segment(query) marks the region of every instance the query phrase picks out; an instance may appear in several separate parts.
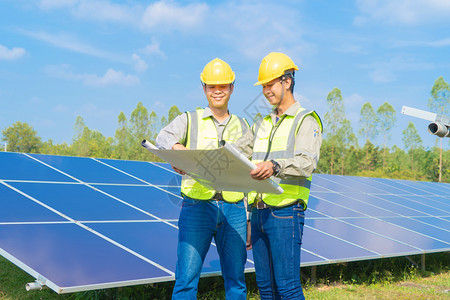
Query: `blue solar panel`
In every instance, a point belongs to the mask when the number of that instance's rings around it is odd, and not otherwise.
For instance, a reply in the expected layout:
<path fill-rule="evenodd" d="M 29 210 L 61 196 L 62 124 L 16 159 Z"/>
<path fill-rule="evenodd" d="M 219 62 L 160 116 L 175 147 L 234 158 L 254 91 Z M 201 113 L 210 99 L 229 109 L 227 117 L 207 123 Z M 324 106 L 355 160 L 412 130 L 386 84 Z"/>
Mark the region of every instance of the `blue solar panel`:
<path fill-rule="evenodd" d="M 9 187 L 4 185 L 0 185 L 0 222 L 4 223 L 11 222 L 56 222 L 67 221 L 57 214 L 47 209 L 41 205 L 32 201 Z"/>
<path fill-rule="evenodd" d="M 41 163 L 32 159 L 29 155 L 13 153 L 3 152 L 1 154 L 1 158 L 0 179 L 5 180 L 26 180 L 31 181 L 35 180 L 40 181 L 51 181 L 74 182 L 74 180 L 52 169 L 47 167 Z"/>
<path fill-rule="evenodd" d="M 94 159 L 89 159 L 78 157 L 67 157 L 32 154 L 31 156 L 54 168 L 76 180 L 89 183 L 105 183 L 128 184 L 142 184 L 142 182 L 130 176 L 101 163 Z M 95 170 L 95 172 L 90 172 L 86 170 Z"/>
<path fill-rule="evenodd" d="M 159 165 L 150 162 L 146 163 L 142 163 L 141 161 L 127 161 L 121 160 L 101 159 L 98 160 L 102 162 L 121 171 L 130 174 L 132 174 L 138 178 L 154 185 L 175 186 L 180 186 L 181 180 L 181 176 L 174 172 Z M 168 170 L 169 172 L 164 171 Z"/>
<path fill-rule="evenodd" d="M 174 280 L 178 230 L 177 223 L 181 202 L 179 194 L 181 178 L 167 163 L 160 163 L 1 152 L 0 160 L 0 253 L 58 293 L 63 293 L 100 288 Z M 305 222 L 301 257 L 303 266 L 445 251 L 450 251 L 450 184 L 345 176 L 315 174 Z M 220 274 L 220 264 L 216 249 L 212 244 L 202 270 L 204 276 Z M 252 254 L 250 250 L 245 271 L 253 271 Z"/>
<path fill-rule="evenodd" d="M 179 195 L 179 186 L 170 194 L 163 190 L 150 186 L 131 186 L 95 185 L 95 187 L 134 206 L 162 219 L 173 219 L 177 220 L 180 212 L 182 198 Z"/>
<path fill-rule="evenodd" d="M 94 189 L 85 185 L 69 184 L 63 184 L 55 183 L 53 184 L 13 182 L 10 185 L 30 196 L 51 207 L 65 215 L 73 219 L 82 221 L 89 220 L 144 220 L 155 219 L 147 214 L 138 210 L 117 198 L 112 197 L 106 193 L 102 193 L 100 189 Z"/>
<path fill-rule="evenodd" d="M 31 225 L 27 224 L 1 225 L 0 235 L 1 249 L 14 256 L 16 260 L 20 261 L 51 281 L 47 283 L 50 287 L 56 285 L 60 289 L 76 287 L 91 286 L 108 282 L 132 282 L 154 277 L 171 277 L 171 273 L 164 271 L 150 263 L 143 263 L 142 259 L 105 239 L 96 235 L 85 229 L 73 223 L 64 224 L 37 224 Z"/>

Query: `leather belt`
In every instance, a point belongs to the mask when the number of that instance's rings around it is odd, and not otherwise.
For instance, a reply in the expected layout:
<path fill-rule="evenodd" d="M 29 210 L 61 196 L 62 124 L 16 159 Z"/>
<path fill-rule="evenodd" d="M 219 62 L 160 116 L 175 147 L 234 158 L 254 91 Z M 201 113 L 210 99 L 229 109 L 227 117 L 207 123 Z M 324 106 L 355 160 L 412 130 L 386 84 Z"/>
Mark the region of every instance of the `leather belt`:
<path fill-rule="evenodd" d="M 264 209 L 272 207 L 261 200 L 255 200 L 254 204 L 252 205 L 258 209 Z M 286 207 L 294 205 L 302 205 L 302 207 L 305 207 L 304 202 L 301 200 L 299 200 L 295 202 L 285 206 L 283 207 Z M 281 207 L 274 207 L 277 208 L 283 208 Z"/>
<path fill-rule="evenodd" d="M 265 209 L 270 207 L 270 206 L 266 204 L 266 203 L 261 200 L 258 200 L 256 203 L 255 207 L 258 209 Z"/>
<path fill-rule="evenodd" d="M 211 200 L 216 201 L 223 201 L 224 199 L 222 195 L 223 194 L 219 192 L 215 194 L 211 199 Z"/>

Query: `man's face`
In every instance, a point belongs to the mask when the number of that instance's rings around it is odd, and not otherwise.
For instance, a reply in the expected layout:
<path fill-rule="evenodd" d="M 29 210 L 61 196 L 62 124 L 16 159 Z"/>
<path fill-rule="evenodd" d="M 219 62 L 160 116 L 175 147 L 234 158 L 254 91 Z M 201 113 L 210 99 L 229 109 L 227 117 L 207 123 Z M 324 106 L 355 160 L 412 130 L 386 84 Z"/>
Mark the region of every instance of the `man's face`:
<path fill-rule="evenodd" d="M 277 78 L 267 83 L 262 85 L 263 91 L 263 93 L 265 97 L 269 102 L 272 105 L 278 106 L 281 102 L 284 95 L 283 91 L 286 91 L 286 87 L 289 87 L 290 81 L 288 83 L 287 80 L 282 81 L 281 78 Z"/>
<path fill-rule="evenodd" d="M 225 84 L 223 85 L 204 85 L 204 91 L 210 106 L 210 107 L 219 108 L 227 108 L 228 102 L 233 91 L 234 87 L 232 84 Z"/>

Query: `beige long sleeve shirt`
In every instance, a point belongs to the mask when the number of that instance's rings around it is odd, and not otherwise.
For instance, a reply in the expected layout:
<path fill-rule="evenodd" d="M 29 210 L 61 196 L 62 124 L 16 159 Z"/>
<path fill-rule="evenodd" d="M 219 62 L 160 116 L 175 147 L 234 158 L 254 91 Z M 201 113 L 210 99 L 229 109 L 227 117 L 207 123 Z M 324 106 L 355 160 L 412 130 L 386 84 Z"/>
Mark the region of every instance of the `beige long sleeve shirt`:
<path fill-rule="evenodd" d="M 295 148 L 296 150 L 294 158 L 276 161 L 280 164 L 281 171 L 277 177 L 284 179 L 288 179 L 291 177 L 309 177 L 317 167 L 320 155 L 320 149 L 322 142 L 322 133 L 319 125 L 315 118 L 311 116 L 306 116 L 303 121 L 299 129 L 295 139 Z M 253 130 L 248 130 L 246 134 L 237 141 L 234 145 L 245 155 L 250 158 L 253 152 L 253 148 L 254 134 Z M 300 102 L 294 102 L 285 112 L 286 115 L 295 116 L 296 112 L 301 108 Z M 276 111 L 273 111 L 270 115 L 274 125 L 278 121 L 277 118 Z"/>

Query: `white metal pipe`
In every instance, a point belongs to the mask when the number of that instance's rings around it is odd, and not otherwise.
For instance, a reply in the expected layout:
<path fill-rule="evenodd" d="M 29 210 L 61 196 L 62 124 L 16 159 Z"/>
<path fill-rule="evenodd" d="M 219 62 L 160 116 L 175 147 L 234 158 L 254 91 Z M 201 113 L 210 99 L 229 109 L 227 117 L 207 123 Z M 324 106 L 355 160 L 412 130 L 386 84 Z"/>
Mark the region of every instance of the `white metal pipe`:
<path fill-rule="evenodd" d="M 43 286 L 39 283 L 37 282 L 33 282 L 31 283 L 27 283 L 26 285 L 26 289 L 27 291 L 38 290 L 42 290 Z"/>

